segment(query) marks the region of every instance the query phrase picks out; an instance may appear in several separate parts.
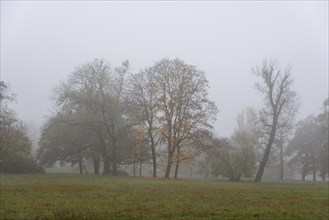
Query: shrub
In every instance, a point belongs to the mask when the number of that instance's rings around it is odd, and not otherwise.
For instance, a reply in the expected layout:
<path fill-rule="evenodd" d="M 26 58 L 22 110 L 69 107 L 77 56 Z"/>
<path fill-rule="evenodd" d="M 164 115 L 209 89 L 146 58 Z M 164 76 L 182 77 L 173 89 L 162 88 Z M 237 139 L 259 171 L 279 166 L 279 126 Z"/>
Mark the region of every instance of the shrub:
<path fill-rule="evenodd" d="M 43 168 L 37 164 L 37 162 L 30 158 L 24 157 L 14 157 L 16 158 L 6 159 L 0 162 L 0 171 L 1 173 L 14 174 L 19 174 L 38 173 L 43 173 L 45 172 Z"/>
<path fill-rule="evenodd" d="M 120 176 L 125 177 L 126 175 L 126 177 L 130 175 L 125 171 L 121 170 L 117 170 L 117 176 Z"/>

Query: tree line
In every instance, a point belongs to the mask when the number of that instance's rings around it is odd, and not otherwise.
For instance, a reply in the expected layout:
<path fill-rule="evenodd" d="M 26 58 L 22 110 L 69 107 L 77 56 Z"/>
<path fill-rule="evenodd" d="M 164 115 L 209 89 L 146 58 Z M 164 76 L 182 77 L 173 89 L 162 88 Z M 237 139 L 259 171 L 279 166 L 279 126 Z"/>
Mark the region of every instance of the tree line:
<path fill-rule="evenodd" d="M 100 58 L 80 66 L 52 92 L 56 108 L 43 127 L 38 152 L 38 158 L 41 164 L 51 165 L 56 161 L 80 163 L 84 157 L 93 160 L 97 169 L 100 159 L 103 163 L 103 174 L 117 175 L 118 165 L 123 164 L 141 162 L 151 160 L 153 168 L 153 177 L 157 177 L 157 160 L 161 159 L 166 161 L 165 177 L 169 177 L 173 166 L 175 170 L 174 176 L 177 177 L 180 161 L 195 156 L 200 149 L 200 138 L 205 138 L 215 119 L 217 109 L 214 103 L 208 99 L 208 83 L 203 72 L 179 59 L 170 60 L 164 59 L 145 69 L 136 74 L 129 74 L 129 61 L 124 61 L 120 67 L 112 69 L 108 63 Z M 96 169 L 94 173 L 100 173 Z"/>
<path fill-rule="evenodd" d="M 58 162 L 78 165 L 80 173 L 84 173 L 84 161 L 92 161 L 95 174 L 118 175 L 120 165 L 132 164 L 141 167 L 143 163 L 151 163 L 153 178 L 158 176 L 158 163 L 165 164 L 163 177 L 168 178 L 172 175 L 177 178 L 180 165 L 184 160 L 199 160 L 200 171 L 208 175 L 228 177 L 232 181 L 239 181 L 242 176 L 251 177 L 255 175 L 255 182 L 260 182 L 267 166 L 278 155 L 282 180 L 285 165 L 302 170 L 305 177 L 311 171 L 325 179 L 328 173 L 328 112 L 306 119 L 295 126 L 295 116 L 298 110 L 298 97 L 292 86 L 291 66 L 282 69 L 277 61 L 265 60 L 261 66 L 256 66 L 252 71 L 259 79 L 255 87 L 264 96 L 264 103 L 261 109 L 250 108 L 237 115 L 237 126 L 231 138 L 217 137 L 214 133 L 213 127 L 218 111 L 217 106 L 208 97 L 209 84 L 204 72 L 178 58 L 174 59 L 165 58 L 135 73 L 131 73 L 129 62 L 125 61 L 119 66 L 114 68 L 103 59 L 97 59 L 80 65 L 52 91 L 51 100 L 53 104 L 53 110 L 42 127 L 37 154 L 35 159 L 41 167 L 49 167 Z M 9 145 L 1 143 L 1 156 Z M 5 94 L 1 89 L 1 98 Z M 1 117 L 1 126 L 5 123 Z M 3 162 L 4 155 L 1 161 L 1 169 Z M 306 133 L 311 136 L 302 135 Z M 308 129 L 313 129 L 311 133 Z"/>

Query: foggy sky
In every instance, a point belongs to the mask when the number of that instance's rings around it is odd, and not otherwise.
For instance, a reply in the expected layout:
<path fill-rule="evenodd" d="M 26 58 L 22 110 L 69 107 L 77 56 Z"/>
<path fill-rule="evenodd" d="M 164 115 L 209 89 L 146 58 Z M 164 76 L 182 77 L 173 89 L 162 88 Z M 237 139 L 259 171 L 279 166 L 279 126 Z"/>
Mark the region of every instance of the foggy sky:
<path fill-rule="evenodd" d="M 17 94 L 17 103 L 10 105 L 15 109 L 22 120 L 41 125 L 52 106 L 49 101 L 50 91 L 80 64 L 98 58 L 104 58 L 115 67 L 123 60 L 129 59 L 133 73 L 165 57 L 173 58 L 178 57 L 204 71 L 210 83 L 210 96 L 216 103 L 220 111 L 215 126 L 216 133 L 225 137 L 231 134 L 235 126 L 235 118 L 238 112 L 249 106 L 260 107 L 262 98 L 253 87 L 257 79 L 251 72 L 251 68 L 262 63 L 265 58 L 273 58 L 278 60 L 283 68 L 288 64 L 293 64 L 292 73 L 295 80 L 293 87 L 299 95 L 301 104 L 298 119 L 305 118 L 308 114 L 319 113 L 322 103 L 328 95 L 328 1 L 279 2 L 239 1 L 229 2 L 219 1 L 148 2 L 83 1 L 79 2 L 75 1 L 17 2 L 1 1 L 1 80 L 9 83 L 13 92 Z"/>

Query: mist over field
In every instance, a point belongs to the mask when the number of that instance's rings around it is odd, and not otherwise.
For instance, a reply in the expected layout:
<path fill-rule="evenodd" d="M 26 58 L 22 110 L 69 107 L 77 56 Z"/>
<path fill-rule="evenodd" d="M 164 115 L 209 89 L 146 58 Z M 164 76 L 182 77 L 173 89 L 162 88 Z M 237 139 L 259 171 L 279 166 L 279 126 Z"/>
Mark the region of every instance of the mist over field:
<path fill-rule="evenodd" d="M 327 219 L 329 167 L 328 140 L 329 133 L 328 48 L 328 1 L 232 1 L 39 1 L 1 1 L 0 150 L 0 171 L 1 177 L 0 218 L 9 219 L 188 219 L 192 218 L 231 219 Z M 86 199 L 94 204 L 83 203 Z"/>
<path fill-rule="evenodd" d="M 262 63 L 265 58 L 278 60 L 282 66 L 291 64 L 294 81 L 293 87 L 300 97 L 301 104 L 297 118 L 302 119 L 311 114 L 319 114 L 322 103 L 327 97 L 328 67 L 327 63 L 328 57 L 328 3 L 324 1 L 282 2 L 131 2 L 19 2 L 1 1 L 1 80 L 10 84 L 13 92 L 17 94 L 17 102 L 12 104 L 21 119 L 37 127 L 42 125 L 53 106 L 49 99 L 51 90 L 69 75 L 79 65 L 97 58 L 104 58 L 114 66 L 118 66 L 123 60 L 129 60 L 131 66 L 130 72 L 135 73 L 161 59 L 166 57 L 173 58 L 179 57 L 187 63 L 196 66 L 205 73 L 210 85 L 209 94 L 220 110 L 215 123 L 215 129 L 219 136 L 229 136 L 234 131 L 236 114 L 248 106 L 261 107 L 262 96 L 254 90 L 254 84 L 257 78 L 251 74 L 251 68 Z"/>

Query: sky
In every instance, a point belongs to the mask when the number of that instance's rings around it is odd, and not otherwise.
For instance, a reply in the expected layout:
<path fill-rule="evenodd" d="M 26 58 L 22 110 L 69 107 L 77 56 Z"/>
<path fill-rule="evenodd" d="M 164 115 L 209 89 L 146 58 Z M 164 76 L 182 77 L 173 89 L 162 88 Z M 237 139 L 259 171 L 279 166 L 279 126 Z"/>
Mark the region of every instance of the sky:
<path fill-rule="evenodd" d="M 52 89 L 68 76 L 78 65 L 99 58 L 104 58 L 114 67 L 119 65 L 124 60 L 128 59 L 131 65 L 131 72 L 135 73 L 163 58 L 179 58 L 205 72 L 210 85 L 209 94 L 219 109 L 214 131 L 220 136 L 230 136 L 236 124 L 235 118 L 239 112 L 248 107 L 260 108 L 262 104 L 262 96 L 253 88 L 257 78 L 251 71 L 252 67 L 261 65 L 264 59 L 276 59 L 283 70 L 287 64 L 292 65 L 292 75 L 294 79 L 293 89 L 297 92 L 301 104 L 297 119 L 302 119 L 311 114 L 318 114 L 321 110 L 322 103 L 328 96 L 328 1 L 202 1 L 67 1 L 1 1 L 1 80 L 9 84 L 12 92 L 17 93 L 17 102 L 11 105 L 17 112 L 20 119 L 37 127 L 41 126 L 53 107 L 49 99 Z"/>

